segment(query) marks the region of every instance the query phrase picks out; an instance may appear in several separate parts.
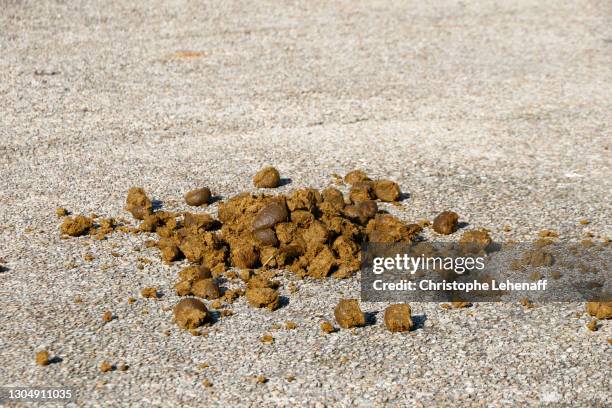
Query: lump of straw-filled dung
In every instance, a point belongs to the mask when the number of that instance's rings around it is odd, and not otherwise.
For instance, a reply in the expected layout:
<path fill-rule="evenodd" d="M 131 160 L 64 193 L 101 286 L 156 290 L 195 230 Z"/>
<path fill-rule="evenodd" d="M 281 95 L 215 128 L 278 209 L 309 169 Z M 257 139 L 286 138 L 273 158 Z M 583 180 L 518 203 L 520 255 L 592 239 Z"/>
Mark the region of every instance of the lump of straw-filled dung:
<path fill-rule="evenodd" d="M 309 211 L 303 210 L 296 210 L 291 213 L 291 222 L 295 224 L 297 227 L 304 228 L 308 228 L 315 220 L 315 215 Z"/>
<path fill-rule="evenodd" d="M 360 257 L 359 253 L 360 247 L 355 241 L 351 239 L 341 235 L 333 242 L 332 248 L 337 255 L 337 264 L 346 266 L 354 268 L 355 270 L 359 269 L 360 263 Z"/>
<path fill-rule="evenodd" d="M 586 305 L 586 310 L 590 315 L 595 317 L 600 320 L 604 319 L 608 319 L 612 318 L 612 301 L 610 302 L 588 302 Z"/>
<path fill-rule="evenodd" d="M 269 288 L 276 289 L 280 287 L 280 282 L 271 280 L 264 276 L 256 275 L 251 277 L 247 283 L 247 288 Z"/>
<path fill-rule="evenodd" d="M 64 217 L 68 215 L 69 215 L 69 211 L 65 208 L 61 207 L 57 207 L 55 212 L 57 217 Z"/>
<path fill-rule="evenodd" d="M 219 204 L 218 216 L 223 225 L 224 231 L 231 227 L 229 231 L 233 234 L 237 234 L 243 231 L 252 230 L 252 222 L 258 212 L 268 204 L 279 201 L 284 202 L 284 196 L 274 197 L 268 197 L 264 195 L 255 195 L 248 193 L 242 193 L 227 200 Z"/>
<path fill-rule="evenodd" d="M 74 237 L 80 236 L 88 233 L 93 226 L 93 219 L 82 215 L 78 215 L 74 217 L 66 217 L 60 227 L 61 233 Z"/>
<path fill-rule="evenodd" d="M 529 250 L 524 252 L 522 258 L 522 265 L 530 265 L 534 267 L 551 266 L 554 264 L 554 258 L 552 254 L 546 250 L 542 248 L 535 248 L 537 249 Z"/>
<path fill-rule="evenodd" d="M 328 276 L 336 265 L 336 259 L 332 251 L 325 245 L 322 250 L 311 260 L 308 266 L 308 275 L 314 278 L 323 278 Z"/>
<path fill-rule="evenodd" d="M 203 264 L 212 269 L 219 263 L 224 263 L 227 255 L 227 247 L 222 239 L 217 234 L 209 232 L 188 235 L 182 238 L 179 245 L 179 249 L 190 262 Z"/>
<path fill-rule="evenodd" d="M 117 223 L 115 218 L 110 217 L 108 218 L 99 219 L 98 223 L 99 225 L 96 231 L 96 238 L 100 240 L 104 239 L 107 235 L 112 233 L 117 227 Z"/>
<path fill-rule="evenodd" d="M 186 280 L 193 282 L 194 281 L 202 279 L 208 279 L 212 278 L 212 275 L 210 269 L 203 265 L 192 265 L 183 269 L 178 273 L 179 279 L 183 281 Z"/>
<path fill-rule="evenodd" d="M 321 193 L 323 203 L 329 204 L 331 209 L 338 211 L 342 209 L 345 205 L 344 197 L 341 191 L 332 187 L 324 189 Z"/>
<path fill-rule="evenodd" d="M 278 308 L 280 304 L 279 294 L 277 290 L 269 287 L 252 287 L 246 289 L 246 296 L 248 301 L 253 307 L 260 308 L 267 308 L 271 310 L 274 310 Z"/>
<path fill-rule="evenodd" d="M 187 296 L 192 294 L 192 290 L 191 289 L 193 282 L 186 280 L 183 280 L 176 282 L 174 287 L 178 296 Z"/>
<path fill-rule="evenodd" d="M 322 330 L 324 333 L 329 334 L 330 334 L 336 331 L 336 329 L 333 325 L 333 324 L 328 321 L 325 321 L 320 324 L 321 331 Z"/>
<path fill-rule="evenodd" d="M 458 221 L 459 217 L 457 213 L 450 211 L 444 211 L 437 216 L 436 216 L 433 223 L 433 227 L 434 231 L 440 234 L 447 235 L 451 234 L 458 229 Z"/>
<path fill-rule="evenodd" d="M 46 366 L 50 364 L 50 354 L 45 350 L 36 353 L 35 358 L 36 364 L 43 366 Z"/>
<path fill-rule="evenodd" d="M 109 372 L 114 370 L 114 366 L 106 361 L 103 361 L 100 366 L 99 369 L 100 371 L 104 373 Z"/>
<path fill-rule="evenodd" d="M 463 250 L 467 253 L 479 253 L 486 250 L 488 246 L 492 243 L 492 239 L 487 231 L 483 229 L 478 230 L 473 230 L 465 231 L 459 241 Z"/>
<path fill-rule="evenodd" d="M 191 286 L 191 293 L 198 297 L 207 299 L 212 300 L 220 298 L 220 291 L 219 287 L 213 279 L 201 279 L 195 281 Z"/>
<path fill-rule="evenodd" d="M 389 331 L 394 332 L 402 332 L 409 331 L 414 326 L 413 322 L 411 318 L 411 309 L 409 305 L 404 303 L 405 304 L 395 304 L 388 306 L 385 310 L 384 317 L 384 321 L 386 326 Z"/>
<path fill-rule="evenodd" d="M 219 222 L 210 215 L 206 213 L 190 213 L 188 212 L 184 214 L 183 226 L 192 232 L 201 233 L 199 232 L 209 231 L 218 228 Z"/>
<path fill-rule="evenodd" d="M 194 329 L 204 324 L 210 317 L 208 310 L 203 302 L 194 298 L 188 298 L 182 300 L 175 306 L 173 311 L 176 322 L 181 328 L 188 329 Z"/>
<path fill-rule="evenodd" d="M 259 251 L 257 247 L 248 242 L 241 242 L 239 241 L 231 247 L 231 260 L 233 265 L 238 268 L 244 269 L 248 269 L 256 267 L 259 262 Z"/>
<path fill-rule="evenodd" d="M 287 206 L 290 211 L 303 210 L 311 212 L 316 209 L 316 207 L 322 200 L 321 194 L 318 190 L 311 188 L 305 188 L 294 191 L 286 200 Z"/>
<path fill-rule="evenodd" d="M 213 278 L 212 273 L 210 269 L 203 265 L 193 265 L 182 269 L 179 273 L 179 281 L 174 286 L 177 295 L 182 296 L 194 295 L 193 287 L 194 283 L 201 280 L 208 280 Z M 200 284 L 196 290 L 197 292 L 201 292 L 206 289 L 206 285 Z M 210 296 L 214 296 L 214 291 L 210 291 Z M 203 298 L 207 296 L 199 296 Z"/>
<path fill-rule="evenodd" d="M 394 202 L 398 200 L 401 196 L 401 192 L 398 184 L 390 180 L 378 180 L 373 183 L 373 188 L 374 194 L 376 198 L 386 202 Z"/>
<path fill-rule="evenodd" d="M 181 258 L 182 258 L 183 254 L 180 249 L 174 240 L 169 238 L 161 238 L 157 244 L 158 248 L 159 248 L 161 257 L 164 262 L 168 264 Z"/>
<path fill-rule="evenodd" d="M 279 186 L 280 182 L 280 175 L 277 169 L 271 166 L 268 166 L 263 168 L 258 172 L 254 175 L 253 182 L 254 186 L 258 188 L 275 188 Z"/>
<path fill-rule="evenodd" d="M 155 287 L 146 287 L 141 290 L 141 296 L 145 298 L 158 299 L 159 295 L 158 293 L 158 289 Z"/>
<path fill-rule="evenodd" d="M 371 182 L 358 182 L 352 186 L 349 192 L 349 197 L 352 203 L 362 201 L 366 201 L 375 199 L 374 191 L 372 185 L 374 184 Z"/>
<path fill-rule="evenodd" d="M 371 219 L 375 217 L 378 211 L 378 206 L 375 201 L 371 200 L 365 201 L 359 201 L 352 205 L 348 205 L 343 208 L 343 214 L 350 219 L 358 222 L 361 224 L 365 224 Z"/>
<path fill-rule="evenodd" d="M 152 214 L 153 210 L 152 202 L 151 201 L 144 190 L 143 188 L 133 187 L 128 190 L 128 194 L 126 199 L 126 203 L 125 210 L 131 213 L 134 218 L 139 220 L 143 220 L 146 215 Z"/>
<path fill-rule="evenodd" d="M 169 232 L 176 230 L 178 227 L 178 223 L 176 219 L 177 215 L 176 213 L 167 211 L 159 211 L 154 213 L 145 215 L 138 228 L 139 231 L 144 232 L 157 232 L 161 236 L 170 236 Z"/>
<path fill-rule="evenodd" d="M 318 221 L 314 221 L 307 229 L 302 232 L 302 237 L 305 242 L 308 249 L 319 249 L 324 244 L 328 241 L 330 233 L 326 226 L 322 222 Z"/>
<path fill-rule="evenodd" d="M 412 242 L 417 235 L 423 230 L 418 224 L 406 224 L 390 214 L 377 214 L 375 218 L 370 220 L 366 228 L 366 232 L 370 242 L 381 242 L 385 243 L 404 242 Z"/>
<path fill-rule="evenodd" d="M 210 202 L 211 196 L 211 192 L 209 188 L 205 187 L 201 188 L 198 188 L 190 191 L 185 194 L 184 197 L 186 204 L 190 206 L 201 206 Z"/>
<path fill-rule="evenodd" d="M 344 180 L 347 183 L 352 185 L 357 183 L 360 182 L 370 181 L 370 179 L 364 171 L 360 170 L 353 170 L 345 175 Z"/>
<path fill-rule="evenodd" d="M 341 299 L 336 307 L 334 311 L 334 315 L 337 322 L 341 327 L 346 329 L 354 327 L 360 327 L 365 325 L 365 315 L 360 308 L 359 303 L 357 299 Z"/>

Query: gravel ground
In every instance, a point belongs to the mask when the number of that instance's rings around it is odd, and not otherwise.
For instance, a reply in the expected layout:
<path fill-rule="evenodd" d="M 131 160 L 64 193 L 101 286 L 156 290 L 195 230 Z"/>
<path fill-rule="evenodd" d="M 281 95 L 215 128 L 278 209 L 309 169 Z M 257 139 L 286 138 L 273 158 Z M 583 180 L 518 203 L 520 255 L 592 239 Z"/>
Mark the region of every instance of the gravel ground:
<path fill-rule="evenodd" d="M 545 304 L 528 310 L 517 304 L 480 304 L 470 309 L 444 311 L 436 304 L 412 304 L 419 329 L 405 334 L 389 334 L 382 323 L 383 303 L 362 304 L 376 321 L 364 328 L 323 336 L 318 323 L 331 317 L 338 298 L 359 295 L 359 281 L 296 282 L 300 289 L 281 310 L 271 313 L 247 307 L 243 298 L 234 305 L 235 316 L 221 319 L 208 329 L 208 336 L 194 337 L 175 328 L 170 308 L 178 301 L 171 288 L 181 264 L 163 266 L 153 250 L 144 248 L 145 236 L 114 234 L 105 242 L 84 238 L 60 240 L 55 207 L 64 206 L 73 212 L 108 216 L 127 215 L 122 209 L 128 187 L 142 186 L 167 209 L 185 209 L 181 194 L 195 186 L 206 185 L 223 198 L 251 188 L 251 177 L 263 164 L 275 164 L 290 182 L 278 190 L 284 193 L 303 186 L 325 187 L 333 183 L 332 175 L 357 168 L 398 181 L 409 197 L 390 211 L 408 221 L 432 217 L 444 209 L 456 210 L 470 226 L 489 228 L 496 239 L 532 239 L 540 229 L 554 229 L 567 238 L 579 238 L 589 231 L 597 240 L 610 235 L 611 192 L 610 122 L 612 118 L 612 7 L 609 1 L 436 1 L 434 6 L 415 1 L 269 2 L 96 1 L 36 1 L 0 0 L 0 255 L 6 266 L 0 277 L 0 385 L 62 385 L 79 389 L 78 406 L 264 406 L 287 405 L 336 406 L 520 406 L 610 406 L 610 322 L 594 333 L 585 329 L 584 303 Z M 35 366 L 34 352 L 43 347 L 63 361 L 44 367 Z M 165 295 L 158 302 L 138 296 L 144 286 L 158 286 Z M 129 364 L 127 372 L 100 373 L 101 361 Z M 296 330 L 273 329 L 274 323 L 297 322 Z M 258 339 L 268 331 L 277 339 L 271 346 Z M 118 318 L 104 325 L 103 311 L 111 310 Z M 136 268 L 138 256 L 153 260 L 141 270 Z M 269 380 L 263 385 L 252 380 L 261 373 Z M 205 378 L 214 383 L 210 389 L 200 385 Z M 139 297 L 135 304 L 126 303 L 129 296 Z"/>

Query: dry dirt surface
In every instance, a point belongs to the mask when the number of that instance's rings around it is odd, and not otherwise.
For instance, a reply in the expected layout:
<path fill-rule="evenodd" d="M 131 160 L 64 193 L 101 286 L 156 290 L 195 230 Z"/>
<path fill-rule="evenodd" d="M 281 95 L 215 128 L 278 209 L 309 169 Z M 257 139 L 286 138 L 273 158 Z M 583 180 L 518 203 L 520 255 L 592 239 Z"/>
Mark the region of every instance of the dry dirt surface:
<path fill-rule="evenodd" d="M 218 199 L 253 190 L 253 175 L 265 165 L 274 165 L 282 175 L 277 193 L 288 193 L 302 187 L 334 187 L 334 176 L 360 167 L 372 177 L 396 180 L 404 193 L 399 206 L 382 202 L 378 206 L 408 222 L 433 218 L 444 210 L 455 211 L 469 227 L 488 228 L 496 241 L 537 239 L 537 231 L 549 228 L 565 238 L 603 240 L 610 236 L 612 84 L 612 4 L 608 1 L 371 1 L 309 2 L 51 1 L 0 0 L 0 386 L 65 386 L 78 390 L 78 406 L 542 406 L 602 406 L 610 404 L 610 321 L 602 321 L 590 332 L 584 304 L 485 304 L 446 310 L 433 303 L 411 303 L 413 331 L 390 333 L 384 323 L 385 303 L 361 303 L 367 325 L 343 330 L 333 320 L 339 298 L 359 298 L 359 279 L 295 280 L 291 274 L 281 275 L 281 307 L 274 311 L 250 307 L 243 296 L 230 306 L 233 311 L 199 333 L 180 330 L 173 320 L 173 308 L 179 300 L 172 286 L 185 261 L 166 266 L 146 243 L 147 235 L 113 233 L 100 242 L 89 236 L 61 240 L 56 208 L 64 207 L 74 214 L 132 217 L 123 209 L 128 187 L 141 186 L 154 199 L 152 207 L 178 211 L 194 210 L 183 202 L 184 193 L 203 186 L 211 188 L 214 203 L 199 210 L 217 215 Z M 49 351 L 49 365 L 36 364 L 38 351 Z M 319 325 L 330 321 L 340 330 L 326 334 Z M 142 297 L 142 288 L 156 288 L 159 296 Z M 274 341 L 260 341 L 268 333 Z"/>

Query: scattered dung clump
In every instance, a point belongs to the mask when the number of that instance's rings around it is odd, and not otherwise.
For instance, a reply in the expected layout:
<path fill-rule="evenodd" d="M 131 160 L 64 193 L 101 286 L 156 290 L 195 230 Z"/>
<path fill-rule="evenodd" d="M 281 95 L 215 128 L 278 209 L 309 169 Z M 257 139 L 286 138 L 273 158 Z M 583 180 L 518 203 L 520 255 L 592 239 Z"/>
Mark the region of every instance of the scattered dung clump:
<path fill-rule="evenodd" d="M 586 311 L 592 316 L 600 320 L 612 318 L 612 301 L 610 302 L 588 302 L 586 306 Z"/>
<path fill-rule="evenodd" d="M 147 234 L 145 247 L 158 249 L 162 260 L 167 264 L 184 259 L 192 265 L 179 272 L 175 288 L 178 296 L 194 296 L 215 301 L 214 308 L 218 309 L 244 295 L 252 307 L 274 310 L 280 307 L 281 301 L 278 285 L 271 281 L 276 270 L 287 270 L 299 278 L 348 278 L 360 270 L 362 245 L 368 242 L 391 243 L 409 243 L 417 241 L 421 232 L 430 223 L 408 223 L 378 207 L 384 202 L 394 202 L 402 198 L 398 183 L 386 179 L 373 180 L 359 169 L 346 174 L 345 181 L 352 186 L 347 196 L 333 186 L 324 189 L 302 188 L 283 195 L 243 193 L 220 202 L 217 219 L 209 214 L 154 210 L 152 202 L 142 188 L 130 188 L 127 195 L 125 209 L 141 222 L 136 229 L 119 224 L 113 219 L 96 219 L 80 216 L 65 219 L 61 229 L 64 234 L 77 236 L 94 231 L 103 235 L 116 229 L 136 234 Z M 184 299 L 175 306 L 174 313 L 178 325 L 192 330 L 210 319 L 207 307 L 195 298 Z M 366 320 L 357 300 L 342 299 L 333 313 L 340 327 L 349 328 L 366 325 Z M 390 331 L 405 331 L 412 327 L 409 305 L 394 305 L 388 309 L 389 318 L 385 322 Z M 455 212 L 445 211 L 435 218 L 432 229 L 441 234 L 451 234 L 457 230 L 459 217 Z M 254 178 L 255 187 L 272 188 L 279 186 L 280 173 L 272 167 L 265 167 Z M 461 242 L 482 249 L 492 242 L 486 229 L 464 232 Z M 184 194 L 187 205 L 197 206 L 210 203 L 211 193 L 208 188 L 200 188 Z M 228 289 L 222 292 L 217 283 L 239 277 L 246 283 L 246 289 Z M 158 299 L 157 288 L 144 288 L 141 293 L 143 297 Z M 330 322 L 324 322 L 320 328 L 327 333 L 336 330 Z M 288 292 L 293 293 L 296 286 L 292 284 Z M 149 239 L 153 233 L 157 239 Z M 287 324 L 289 330 L 295 326 Z"/>
<path fill-rule="evenodd" d="M 109 372 L 114 370 L 114 366 L 106 361 L 103 361 L 98 369 L 103 373 Z"/>
<path fill-rule="evenodd" d="M 535 307 L 535 305 L 532 301 L 527 298 L 524 298 L 520 300 L 520 304 L 527 309 L 530 309 Z"/>
<path fill-rule="evenodd" d="M 277 169 L 271 166 L 268 166 L 263 168 L 258 172 L 255 175 L 253 179 L 254 186 L 258 188 L 275 188 L 279 186 L 280 182 L 280 175 Z"/>
<path fill-rule="evenodd" d="M 355 202 L 371 200 L 375 199 L 375 194 L 371 182 L 359 182 L 354 184 L 353 184 L 350 190 L 349 195 L 351 202 L 355 203 Z"/>
<path fill-rule="evenodd" d="M 387 328 L 390 332 L 402 332 L 409 331 L 414 326 L 413 322 L 411 318 L 411 307 L 407 304 L 395 304 L 388 306 L 385 310 L 384 317 L 384 321 Z"/>
<path fill-rule="evenodd" d="M 366 230 L 369 241 L 374 242 L 390 243 L 401 242 L 412 242 L 423 229 L 417 224 L 405 224 L 395 217 L 388 214 L 377 214 L 375 218 L 369 221 Z"/>
<path fill-rule="evenodd" d="M 378 180 L 373 183 L 373 188 L 375 196 L 382 201 L 389 202 L 393 202 L 398 200 L 401 196 L 401 192 L 398 184 L 392 181 L 388 180 Z"/>
<path fill-rule="evenodd" d="M 260 308 L 267 308 L 270 310 L 274 310 L 278 308 L 280 304 L 280 300 L 279 295 L 277 290 L 269 287 L 252 287 L 246 289 L 246 297 L 248 301 L 253 307 Z"/>
<path fill-rule="evenodd" d="M 68 215 L 69 215 L 69 211 L 65 208 L 61 207 L 57 207 L 55 212 L 57 217 L 64 217 Z"/>
<path fill-rule="evenodd" d="M 211 192 L 209 188 L 203 187 L 205 188 L 198 188 L 190 191 L 185 194 L 184 198 L 187 205 L 192 206 L 201 206 L 205 204 L 209 204 L 211 197 Z"/>
<path fill-rule="evenodd" d="M 189 298 L 181 300 L 175 307 L 173 311 L 175 319 L 179 327 L 186 329 L 195 329 L 205 323 L 210 318 L 208 310 L 203 302 L 194 298 Z"/>
<path fill-rule="evenodd" d="M 220 290 L 217 284 L 212 277 L 211 271 L 207 268 L 202 266 L 190 266 L 179 272 L 179 281 L 175 284 L 175 288 L 177 295 L 182 296 L 194 295 L 200 297 L 212 300 L 220 298 Z"/>
<path fill-rule="evenodd" d="M 78 216 L 65 218 L 63 222 L 60 227 L 61 233 L 67 235 L 74 237 L 81 236 L 87 234 L 93 227 L 93 219 L 82 215 L 76 215 Z"/>
<path fill-rule="evenodd" d="M 155 287 L 146 287 L 141 290 L 141 296 L 146 298 L 157 299 L 159 298 L 158 289 Z"/>
<path fill-rule="evenodd" d="M 333 324 L 328 321 L 325 321 L 320 324 L 321 331 L 322 330 L 324 333 L 329 334 L 330 334 L 336 331 L 336 329 L 333 325 Z"/>
<path fill-rule="evenodd" d="M 365 201 L 358 201 L 352 205 L 348 205 L 344 206 L 343 211 L 344 216 L 354 221 L 356 221 L 360 224 L 364 225 L 371 219 L 375 217 L 378 211 L 378 206 L 376 202 L 372 200 L 367 200 Z"/>
<path fill-rule="evenodd" d="M 291 321 L 287 321 L 285 324 L 285 328 L 288 330 L 293 330 L 297 328 L 297 324 L 295 322 Z"/>
<path fill-rule="evenodd" d="M 461 245 L 463 250 L 470 253 L 477 253 L 481 252 L 486 251 L 488 247 L 492 244 L 492 239 L 487 231 L 483 229 L 477 230 L 471 230 L 465 231 L 459 241 Z"/>
<path fill-rule="evenodd" d="M 112 312 L 108 311 L 105 311 L 103 315 L 103 321 L 105 322 L 109 322 L 113 320 L 113 316 Z"/>
<path fill-rule="evenodd" d="M 50 364 L 50 354 L 45 350 L 36 353 L 35 358 L 36 364 L 43 366 L 46 366 Z"/>
<path fill-rule="evenodd" d="M 593 332 L 598 330 L 598 324 L 596 319 L 592 320 L 586 324 L 586 328 L 591 331 L 593 331 Z"/>
<path fill-rule="evenodd" d="M 220 298 L 220 291 L 219 287 L 213 279 L 202 279 L 195 281 L 191 287 L 191 293 L 195 296 L 206 299 L 210 300 L 214 300 Z"/>
<path fill-rule="evenodd" d="M 139 220 L 143 220 L 147 215 L 152 214 L 153 210 L 152 202 L 145 193 L 144 189 L 136 187 L 131 187 L 128 191 L 126 202 L 125 210 L 131 213 L 134 218 Z"/>
<path fill-rule="evenodd" d="M 367 182 L 371 181 L 371 180 L 364 171 L 360 170 L 353 170 L 345 175 L 344 180 L 347 183 L 352 185 L 361 182 Z"/>
<path fill-rule="evenodd" d="M 524 252 L 522 258 L 522 265 L 529 265 L 533 267 L 552 266 L 554 263 L 554 258 L 552 254 L 548 251 L 542 248 L 535 248 L 537 249 L 529 250 Z"/>
<path fill-rule="evenodd" d="M 208 379 L 204 379 L 202 383 L 202 386 L 206 388 L 210 388 L 213 387 L 213 383 L 209 380 Z"/>
<path fill-rule="evenodd" d="M 193 282 L 202 279 L 208 279 L 212 278 L 212 275 L 210 269 L 202 265 L 193 265 L 185 268 L 180 271 L 178 275 L 181 281 L 185 281 L 185 280 Z"/>
<path fill-rule="evenodd" d="M 450 211 L 445 211 L 441 213 L 434 219 L 433 226 L 434 231 L 440 234 L 447 235 L 451 234 L 458 229 L 458 221 L 459 217 L 457 213 Z"/>
<path fill-rule="evenodd" d="M 356 327 L 360 327 L 365 325 L 365 315 L 360 308 L 359 303 L 357 299 L 341 299 L 336 307 L 334 311 L 334 315 L 337 322 L 341 327 L 346 329 Z"/>
<path fill-rule="evenodd" d="M 368 177 L 366 173 L 361 170 L 354 170 L 346 174 L 344 181 L 351 185 L 349 196 L 352 202 L 378 199 L 385 202 L 395 202 L 399 200 L 401 196 L 401 191 L 398 184 L 394 181 L 382 179 L 378 180 L 373 180 Z"/>

